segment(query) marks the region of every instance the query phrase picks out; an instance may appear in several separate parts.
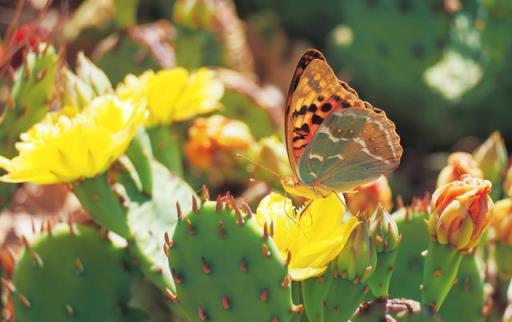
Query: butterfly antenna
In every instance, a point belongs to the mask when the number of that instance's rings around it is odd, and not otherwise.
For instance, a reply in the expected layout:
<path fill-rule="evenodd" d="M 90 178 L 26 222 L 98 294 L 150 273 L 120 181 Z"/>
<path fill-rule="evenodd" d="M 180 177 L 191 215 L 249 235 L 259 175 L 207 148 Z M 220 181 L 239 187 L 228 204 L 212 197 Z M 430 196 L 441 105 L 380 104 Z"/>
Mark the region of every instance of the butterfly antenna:
<path fill-rule="evenodd" d="M 254 161 L 243 155 L 239 153 L 237 153 L 236 156 L 242 158 L 246 160 L 252 164 L 264 170 L 281 179 L 283 178 L 283 176 L 272 170 L 255 161 Z"/>

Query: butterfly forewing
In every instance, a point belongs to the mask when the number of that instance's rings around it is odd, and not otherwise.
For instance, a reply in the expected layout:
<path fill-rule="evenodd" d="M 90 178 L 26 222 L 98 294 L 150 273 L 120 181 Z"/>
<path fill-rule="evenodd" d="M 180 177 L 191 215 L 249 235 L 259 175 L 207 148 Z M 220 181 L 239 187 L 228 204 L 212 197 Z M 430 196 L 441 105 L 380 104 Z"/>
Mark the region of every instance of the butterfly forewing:
<path fill-rule="evenodd" d="M 350 107 L 364 107 L 364 103 L 358 97 L 355 91 L 351 89 L 348 85 L 339 80 L 327 63 L 321 53 L 315 50 L 308 50 L 302 57 L 299 62 L 290 86 L 287 101 L 287 109 L 285 125 L 286 127 L 286 138 L 288 155 L 294 174 L 297 174 L 297 163 L 304 150 L 325 118 L 331 113 L 337 110 Z"/>
<path fill-rule="evenodd" d="M 390 172 L 398 166 L 402 153 L 399 137 L 396 132 L 394 125 L 381 110 L 352 108 L 332 112 L 321 125 L 300 158 L 298 166 L 299 177 L 305 184 L 313 186 L 318 185 L 326 186 L 338 191 L 347 191 L 365 183 L 375 180 L 380 176 Z"/>

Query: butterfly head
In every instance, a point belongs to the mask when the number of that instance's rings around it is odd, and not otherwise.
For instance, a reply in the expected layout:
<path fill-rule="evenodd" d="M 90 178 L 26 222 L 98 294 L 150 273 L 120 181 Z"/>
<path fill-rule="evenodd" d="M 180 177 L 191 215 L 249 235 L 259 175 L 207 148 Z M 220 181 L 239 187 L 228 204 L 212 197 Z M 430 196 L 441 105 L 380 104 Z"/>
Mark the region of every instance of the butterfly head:
<path fill-rule="evenodd" d="M 281 183 L 285 191 L 290 194 L 303 197 L 307 199 L 314 199 L 326 197 L 328 195 L 332 192 L 332 190 L 322 185 L 307 185 L 303 183 L 296 178 L 292 177 L 289 177 L 281 179 Z"/>

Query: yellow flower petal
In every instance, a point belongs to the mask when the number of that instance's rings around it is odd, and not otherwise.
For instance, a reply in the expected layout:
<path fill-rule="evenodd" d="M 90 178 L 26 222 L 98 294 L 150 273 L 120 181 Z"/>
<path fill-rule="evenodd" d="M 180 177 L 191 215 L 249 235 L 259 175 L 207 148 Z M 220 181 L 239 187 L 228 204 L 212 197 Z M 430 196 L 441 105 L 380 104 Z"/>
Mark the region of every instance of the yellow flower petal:
<path fill-rule="evenodd" d="M 189 73 L 186 69 L 179 67 L 160 71 L 155 74 L 151 71 L 147 71 L 140 76 L 128 75 L 123 82 L 116 89 L 117 94 L 123 99 L 140 100 L 146 101 L 150 114 L 146 124 L 147 127 L 168 124 L 174 121 L 186 120 L 200 114 L 208 113 L 221 107 L 219 101 L 222 97 L 224 93 L 224 87 L 221 81 L 217 79 L 212 71 L 206 68 L 202 68 L 193 73 Z"/>
<path fill-rule="evenodd" d="M 322 274 L 326 269 L 328 265 L 339 253 L 345 244 L 351 232 L 357 224 L 356 217 L 344 218 L 345 207 L 339 196 L 333 193 L 326 197 L 312 200 L 302 212 L 297 213 L 290 200 L 276 193 L 271 193 L 262 200 L 257 210 L 256 219 L 260 226 L 272 222 L 274 227 L 273 239 L 285 259 L 290 252 L 291 260 L 288 266 L 291 277 L 295 280 L 301 280 Z"/>
<path fill-rule="evenodd" d="M 125 151 L 139 126 L 143 123 L 147 113 L 143 104 L 134 104 L 123 101 L 113 95 L 105 95 L 95 99 L 81 111 L 74 107 L 68 106 L 59 111 L 48 113 L 45 118 L 20 136 L 21 140 L 16 145 L 19 155 L 10 160 L 0 157 L 0 167 L 9 172 L 0 179 L 6 182 L 29 182 L 43 184 L 69 182 L 86 177 L 92 177 L 102 172 Z"/>

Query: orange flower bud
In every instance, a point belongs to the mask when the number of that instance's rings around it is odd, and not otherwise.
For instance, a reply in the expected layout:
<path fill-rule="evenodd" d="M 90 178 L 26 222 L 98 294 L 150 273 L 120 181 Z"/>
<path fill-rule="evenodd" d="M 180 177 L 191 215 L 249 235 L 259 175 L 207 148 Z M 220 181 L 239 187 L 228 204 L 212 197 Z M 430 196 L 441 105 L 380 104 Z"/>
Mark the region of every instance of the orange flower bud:
<path fill-rule="evenodd" d="M 428 224 L 430 232 L 433 238 L 441 244 L 446 244 L 450 243 L 456 249 L 462 251 L 468 251 L 477 245 L 484 231 L 489 225 L 492 212 L 493 204 L 489 195 L 492 186 L 489 181 L 469 176 L 464 176 L 461 181 L 453 181 L 438 188 L 433 195 L 431 206 L 432 209 Z"/>
<path fill-rule="evenodd" d="M 197 118 L 189 130 L 189 137 L 184 148 L 187 156 L 191 164 L 196 167 L 202 169 L 218 166 L 227 165 L 226 162 L 233 165 L 236 151 L 245 151 L 255 142 L 247 125 L 242 122 L 234 120 L 218 115 L 215 115 L 208 118 Z"/>
<path fill-rule="evenodd" d="M 392 191 L 385 176 L 381 176 L 380 178 L 370 183 L 357 187 L 351 192 L 345 194 L 345 196 L 347 207 L 352 214 L 356 215 L 361 212 L 372 214 L 374 213 L 379 203 L 383 206 L 384 210 L 390 211 L 392 207 Z"/>
<path fill-rule="evenodd" d="M 505 244 L 512 245 L 512 199 L 508 198 L 508 199 L 501 200 L 495 203 L 495 207 L 491 224 L 494 231 L 496 240 Z"/>
<path fill-rule="evenodd" d="M 450 155 L 448 159 L 448 164 L 441 171 L 438 178 L 437 183 L 438 188 L 445 184 L 453 181 L 460 180 L 465 175 L 470 175 L 476 178 L 483 178 L 483 174 L 477 163 L 473 158 L 471 154 L 463 152 L 455 152 Z"/>
<path fill-rule="evenodd" d="M 512 164 L 508 169 L 506 173 L 505 178 L 503 185 L 504 192 L 510 197 L 512 197 Z"/>

